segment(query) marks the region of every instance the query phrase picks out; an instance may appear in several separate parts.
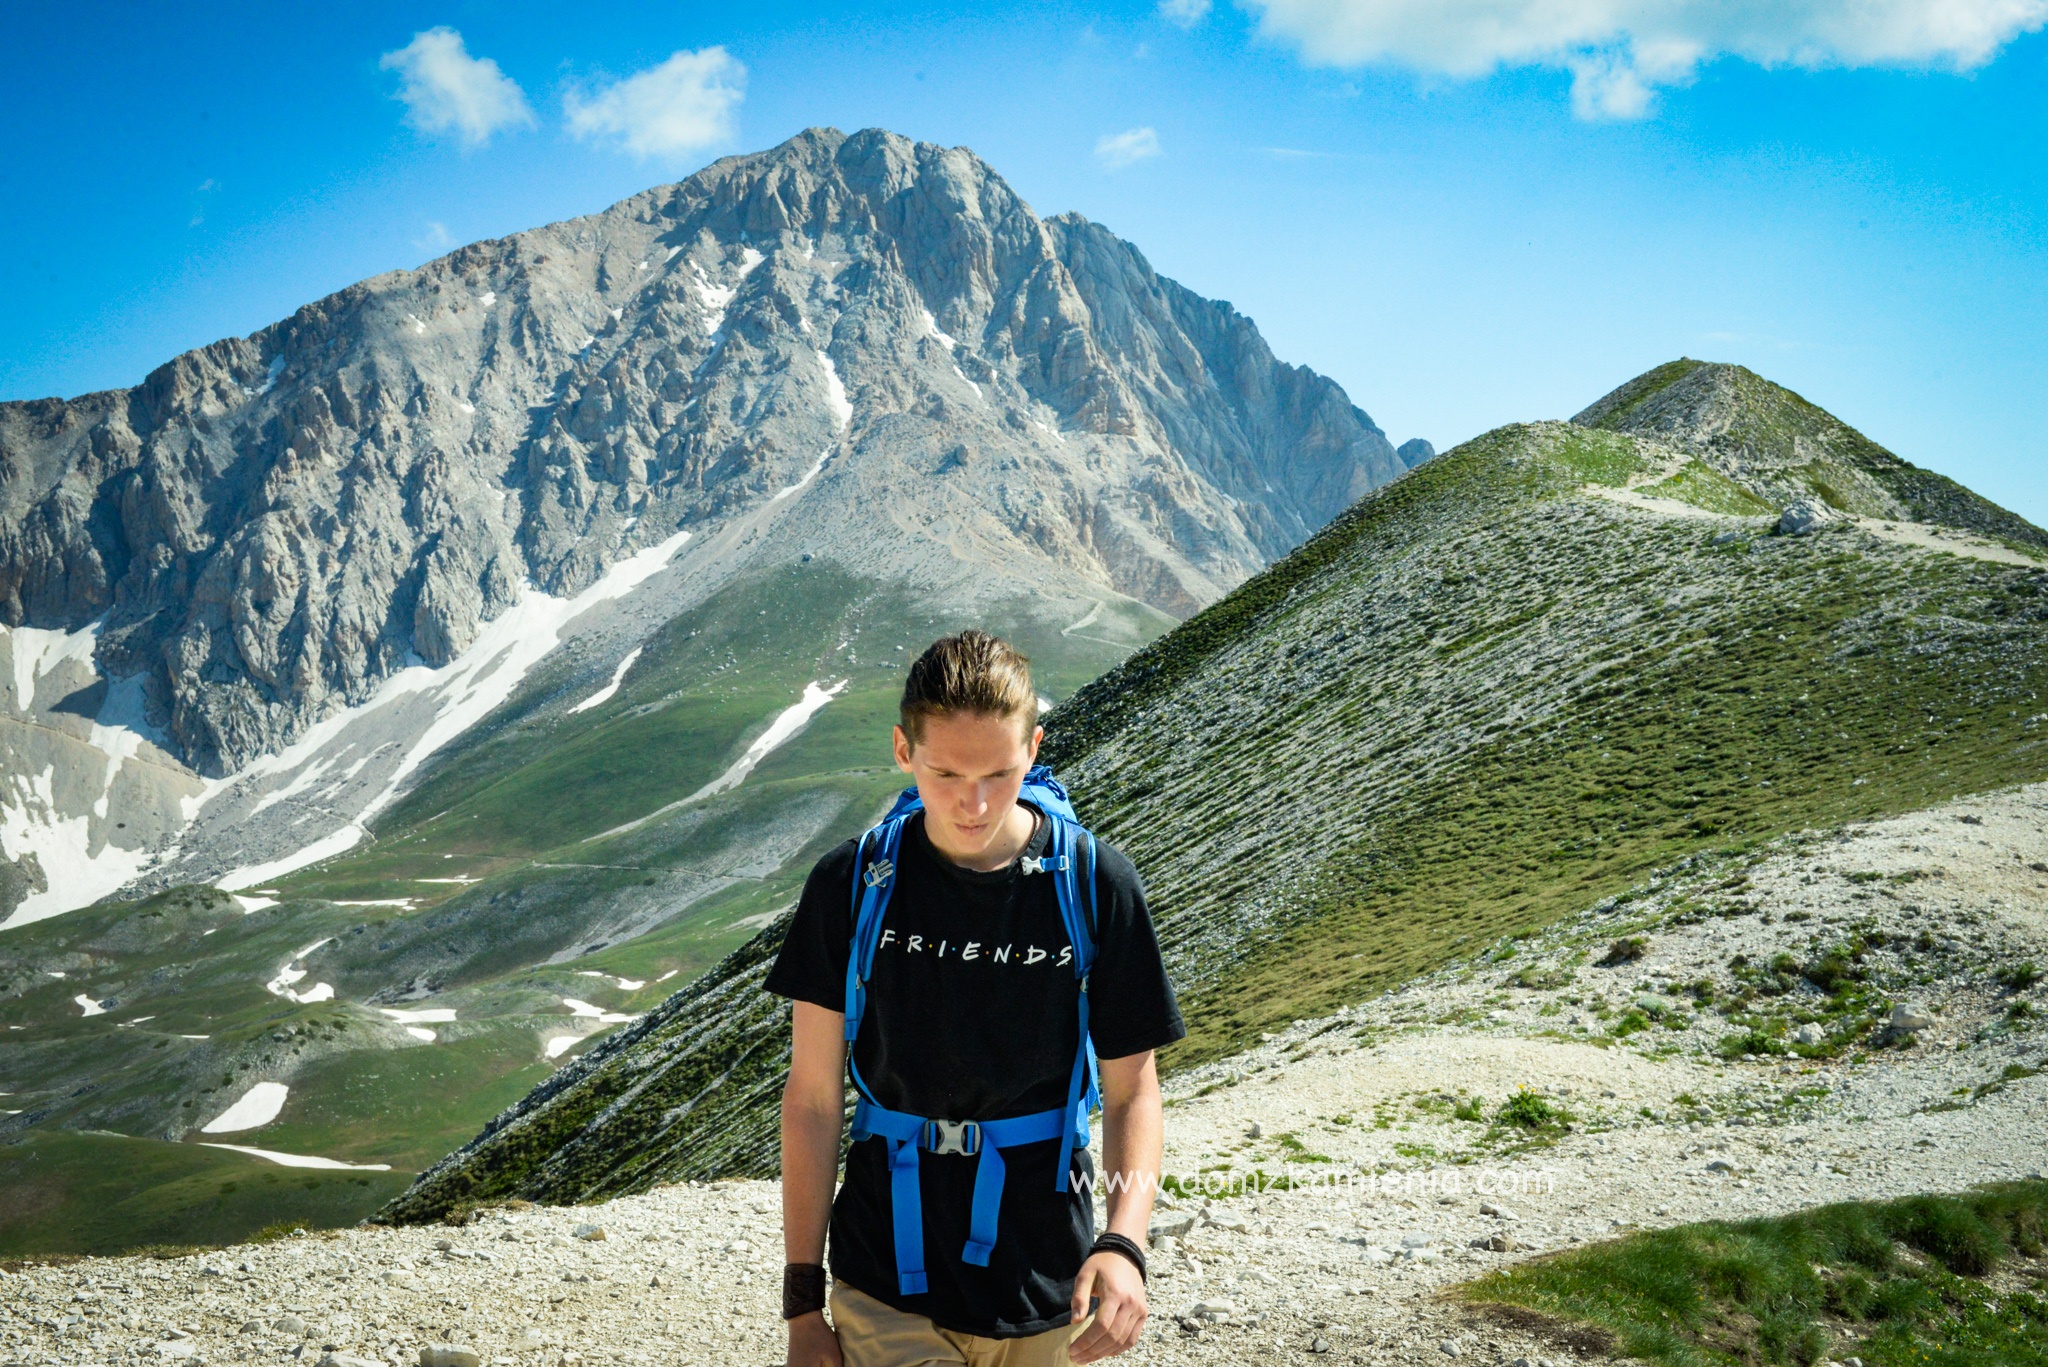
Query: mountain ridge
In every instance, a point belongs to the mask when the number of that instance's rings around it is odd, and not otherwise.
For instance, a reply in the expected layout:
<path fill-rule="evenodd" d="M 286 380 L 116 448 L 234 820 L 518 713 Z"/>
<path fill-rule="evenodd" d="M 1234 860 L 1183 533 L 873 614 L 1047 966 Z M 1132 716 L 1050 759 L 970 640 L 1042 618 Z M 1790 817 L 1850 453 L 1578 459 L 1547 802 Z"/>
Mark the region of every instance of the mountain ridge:
<path fill-rule="evenodd" d="M 1850 514 L 1906 519 L 1990 535 L 2031 553 L 2048 553 L 2048 533 L 1940 474 L 1911 464 L 1795 393 L 1774 384 L 1742 366 L 1683 358 L 1651 370 L 1608 394 L 1572 418 L 1574 424 L 1672 442 L 1700 456 L 1723 473 L 1743 479 L 1782 502 L 1809 495 Z"/>
<path fill-rule="evenodd" d="M 1300 548 L 1062 702 L 1048 718 L 1045 749 L 1091 826 L 1129 851 L 1146 878 L 1160 939 L 1192 1032 L 1161 1056 L 1171 1074 L 1355 1002 L 1502 937 L 1527 933 L 1598 904 L 1623 905 L 1679 868 L 1795 830 L 1912 809 L 1956 795 L 2047 778 L 2048 568 L 1888 539 L 1845 517 L 1810 535 L 1779 534 L 1777 504 L 1680 444 L 1561 421 L 1498 428 L 1373 491 Z M 787 1017 L 758 986 L 783 932 L 776 922 L 681 994 L 598 1046 L 422 1176 L 379 1217 L 406 1222 L 507 1198 L 582 1202 L 673 1181 L 773 1171 L 774 1099 L 787 1049 Z"/>

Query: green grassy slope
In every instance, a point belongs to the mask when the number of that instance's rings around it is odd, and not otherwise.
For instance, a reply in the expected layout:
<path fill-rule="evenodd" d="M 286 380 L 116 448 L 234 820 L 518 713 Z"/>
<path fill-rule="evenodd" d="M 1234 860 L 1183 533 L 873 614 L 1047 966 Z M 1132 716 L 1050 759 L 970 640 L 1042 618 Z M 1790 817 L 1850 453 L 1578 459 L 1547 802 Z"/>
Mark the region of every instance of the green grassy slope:
<path fill-rule="evenodd" d="M 1193 1034 L 1163 1060 L 1175 1068 L 1237 1048 L 1264 1030 L 1359 999 L 1502 934 L 1534 927 L 1632 887 L 1658 866 L 1794 829 L 1877 815 L 2048 775 L 2048 571 L 1907 548 L 1848 526 L 1806 538 L 1772 536 L 1773 498 L 1675 446 L 1553 422 L 1491 432 L 1376 491 L 1297 552 L 1077 694 L 1050 718 L 1048 750 L 1089 821 L 1142 869 Z M 504 1195 L 586 1200 L 681 1177 L 774 1171 L 774 1097 L 787 1047 L 787 1016 L 757 990 L 781 930 L 771 924 L 692 990 L 518 1107 L 386 1211 L 405 1220 Z M 1599 492 L 1627 488 L 1690 505 L 1690 515 L 1650 512 Z"/>
<path fill-rule="evenodd" d="M 1489 1309 L 1513 1306 L 1563 1323 L 1554 1335 L 1665 1367 L 1716 1367 L 1720 1364 L 1810 1364 L 1853 1354 L 1870 1367 L 2033 1367 L 2048 1363 L 2048 1303 L 2041 1271 L 2032 1269 L 2032 1291 L 1986 1284 L 1987 1276 L 2015 1259 L 2039 1259 L 2048 1249 L 2048 1183 L 2020 1181 L 1955 1196 L 1837 1204 L 1784 1217 L 1693 1225 L 1644 1233 L 1519 1264 L 1459 1288 L 1466 1303 Z"/>
<path fill-rule="evenodd" d="M 448 1152 L 612 1029 L 573 1014 L 569 998 L 624 1016 L 646 1012 L 746 942 L 792 903 L 815 857 L 860 828 L 901 784 L 886 745 L 907 653 L 970 621 L 819 563 L 737 581 L 658 631 L 607 704 L 567 716 L 561 704 L 589 693 L 589 667 L 553 661 L 485 724 L 463 738 L 355 851 L 265 888 L 278 902 L 254 912 L 211 888 L 180 888 L 140 903 L 105 904 L 8 932 L 0 946 L 0 1113 L 0 1156 L 28 1143 L 64 1201 L 10 1235 L 17 1250 L 71 1248 L 57 1234 L 96 1185 L 100 1150 L 69 1142 L 81 1129 L 139 1136 L 195 1157 L 139 1166 L 122 1201 L 184 1210 L 190 1180 L 179 1162 L 220 1163 L 192 1132 L 261 1080 L 291 1087 L 283 1114 L 263 1128 L 209 1138 L 415 1172 Z M 971 618 L 1010 632 L 1034 657 L 1044 692 L 1063 697 L 1167 625 L 1151 610 L 1115 603 L 1072 633 L 1039 603 L 1013 600 Z M 730 792 L 664 811 L 720 774 L 812 680 L 846 688 Z M 370 1204 L 312 1205 L 269 1183 L 227 1203 L 265 1225 L 253 1191 L 282 1192 L 279 1220 L 356 1219 L 404 1182 L 379 1175 Z M 300 1005 L 264 989 L 294 955 L 321 940 L 296 988 L 331 983 L 333 1000 Z M 456 1011 L 421 1041 L 383 1009 Z M 81 992 L 107 1009 L 88 1018 L 73 1000 Z"/>
<path fill-rule="evenodd" d="M 263 1229 L 277 1225 L 315 1228 L 359 1221 L 411 1181 L 411 1173 L 291 1169 L 231 1151 L 100 1133 L 32 1133 L 0 1147 L 0 1258 L 60 1254 L 110 1254 L 156 1246 L 220 1245 L 238 1242 Z"/>
<path fill-rule="evenodd" d="M 1376 493 L 1292 558 L 1078 695 L 1060 714 L 1050 748 L 1097 829 L 1126 847 L 1150 880 L 1193 1031 L 1170 1059 L 1176 1066 L 1237 1048 L 1262 1030 L 1356 1000 L 1495 936 L 1533 927 L 1630 887 L 1650 870 L 1701 850 L 1888 812 L 2047 775 L 2048 577 L 2038 571 L 1904 549 L 1851 529 L 1802 539 L 1767 535 L 1768 519 L 1649 515 L 1582 490 L 1641 478 L 1672 490 L 1668 453 L 1621 436 L 1554 424 L 1493 432 Z"/>

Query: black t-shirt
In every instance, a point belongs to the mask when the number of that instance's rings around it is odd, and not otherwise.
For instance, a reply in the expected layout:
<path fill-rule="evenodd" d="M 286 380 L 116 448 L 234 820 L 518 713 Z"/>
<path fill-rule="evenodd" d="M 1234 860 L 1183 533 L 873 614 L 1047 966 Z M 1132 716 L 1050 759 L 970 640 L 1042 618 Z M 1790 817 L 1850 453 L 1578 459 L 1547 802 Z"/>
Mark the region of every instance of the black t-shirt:
<path fill-rule="evenodd" d="M 1078 1042 L 1078 980 L 1051 873 L 1024 874 L 1019 862 L 985 873 L 956 866 L 932 849 L 919 814 L 906 823 L 895 887 L 881 930 L 853 1063 L 883 1107 L 931 1118 L 993 1120 L 1065 1106 Z M 1086 1148 L 1075 1147 L 1068 1192 L 1053 1189 L 1059 1139 L 1008 1147 L 997 1242 L 986 1268 L 959 1258 L 968 1233 L 975 1157 L 919 1152 L 927 1292 L 903 1296 L 898 1289 L 886 1141 L 877 1136 L 852 1144 L 829 1226 L 831 1274 L 899 1310 L 928 1317 L 939 1327 L 991 1337 L 1018 1337 L 1067 1324 L 1074 1277 L 1093 1239 L 1092 1162 Z M 1100 1058 L 1118 1058 L 1160 1047 L 1185 1034 L 1134 867 L 1120 851 L 1097 841 L 1096 957 L 1089 975 L 1090 1035 Z M 766 987 L 773 993 L 843 1012 L 851 930 L 855 841 L 823 856 L 811 873 Z M 1025 855 L 1042 856 L 1050 831 L 1042 814 Z"/>

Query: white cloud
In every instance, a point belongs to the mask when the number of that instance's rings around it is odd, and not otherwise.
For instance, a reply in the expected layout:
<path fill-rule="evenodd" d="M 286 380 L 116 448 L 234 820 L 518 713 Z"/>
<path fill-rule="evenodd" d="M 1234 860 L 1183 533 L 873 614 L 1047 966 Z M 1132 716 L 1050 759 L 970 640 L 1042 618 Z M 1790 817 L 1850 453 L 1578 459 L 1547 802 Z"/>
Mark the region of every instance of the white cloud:
<path fill-rule="evenodd" d="M 615 137 L 627 151 L 643 157 L 674 157 L 727 141 L 734 136 L 733 113 L 743 98 L 746 68 L 720 45 L 693 52 L 680 50 L 658 65 L 599 89 L 587 97 L 572 90 L 564 97 L 568 129 L 578 137 Z"/>
<path fill-rule="evenodd" d="M 1295 44 L 1311 63 L 1347 67 L 1385 62 L 1456 77 L 1475 77 L 1503 66 L 1546 66 L 1572 71 L 1574 107 L 1581 117 L 1637 118 L 1650 112 L 1658 88 L 1686 84 L 1706 61 L 1732 56 L 1768 67 L 1911 67 L 1967 72 L 1988 63 L 2012 38 L 2048 25 L 2048 0 L 1242 0 L 1259 14 L 1262 34 Z"/>
<path fill-rule="evenodd" d="M 1146 159 L 1160 155 L 1162 149 L 1155 130 L 1149 126 L 1129 130 L 1113 135 L 1106 135 L 1099 139 L 1094 150 L 1096 158 L 1107 169 L 1120 169 Z"/>
<path fill-rule="evenodd" d="M 520 87 L 490 59 L 472 57 L 466 50 L 462 36 L 456 30 L 443 26 L 417 33 L 406 47 L 382 55 L 379 67 L 400 72 L 401 82 L 397 98 L 408 106 L 407 122 L 430 134 L 456 129 L 466 145 L 479 146 L 500 129 L 534 124 L 534 115 Z"/>
<path fill-rule="evenodd" d="M 1211 11 L 1213 0 L 1158 0 L 1158 11 L 1162 18 L 1181 27 L 1191 29 L 1201 23 Z"/>

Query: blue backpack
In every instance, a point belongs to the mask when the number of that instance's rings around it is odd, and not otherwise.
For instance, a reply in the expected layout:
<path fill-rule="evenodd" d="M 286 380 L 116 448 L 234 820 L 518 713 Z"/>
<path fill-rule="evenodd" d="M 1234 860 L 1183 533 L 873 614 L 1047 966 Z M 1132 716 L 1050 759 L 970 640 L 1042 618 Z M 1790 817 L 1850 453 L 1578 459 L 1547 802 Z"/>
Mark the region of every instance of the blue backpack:
<path fill-rule="evenodd" d="M 994 1245 L 1006 1169 L 1001 1149 L 1057 1137 L 1061 1139 L 1054 1190 L 1066 1192 L 1073 1147 L 1089 1143 L 1089 1117 L 1100 1097 L 1097 1061 L 1089 1035 L 1088 972 L 1096 951 L 1093 938 L 1095 851 L 1093 835 L 1078 823 L 1067 792 L 1045 765 L 1028 771 L 1019 796 L 1046 814 L 1051 836 L 1043 859 L 1024 859 L 1024 874 L 1049 873 L 1054 879 L 1058 905 L 1074 951 L 1073 967 L 1078 979 L 1079 1042 L 1065 1106 L 1037 1113 L 989 1121 L 920 1117 L 880 1106 L 852 1060 L 882 924 L 895 883 L 903 833 L 911 816 L 923 809 L 915 787 L 903 791 L 884 820 L 863 835 L 857 849 L 852 896 L 854 926 L 846 982 L 845 1031 L 848 1063 L 858 1094 L 852 1129 L 855 1141 L 878 1135 L 887 1141 L 899 1290 L 906 1295 L 926 1292 L 918 1150 L 976 1157 L 969 1237 L 960 1256 L 967 1263 L 986 1267 Z"/>

